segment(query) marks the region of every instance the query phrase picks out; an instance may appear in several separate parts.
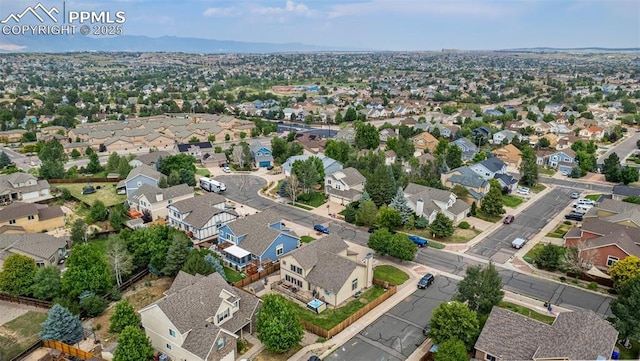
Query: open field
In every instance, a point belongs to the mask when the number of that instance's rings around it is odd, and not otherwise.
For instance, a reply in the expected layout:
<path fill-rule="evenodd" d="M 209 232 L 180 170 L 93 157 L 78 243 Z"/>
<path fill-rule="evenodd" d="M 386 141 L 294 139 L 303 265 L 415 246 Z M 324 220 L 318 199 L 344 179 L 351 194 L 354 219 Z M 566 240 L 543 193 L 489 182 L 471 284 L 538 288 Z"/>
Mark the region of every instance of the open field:
<path fill-rule="evenodd" d="M 95 183 L 91 184 L 96 188 L 96 193 L 85 195 L 82 194 L 83 187 L 87 186 L 87 183 L 77 183 L 55 184 L 55 188 L 65 189 L 69 190 L 74 198 L 90 206 L 97 200 L 101 201 L 108 207 L 123 203 L 126 199 L 126 195 L 117 195 L 115 187 L 117 183 L 113 182 L 114 183 Z M 98 185 L 102 189 L 97 189 Z"/>

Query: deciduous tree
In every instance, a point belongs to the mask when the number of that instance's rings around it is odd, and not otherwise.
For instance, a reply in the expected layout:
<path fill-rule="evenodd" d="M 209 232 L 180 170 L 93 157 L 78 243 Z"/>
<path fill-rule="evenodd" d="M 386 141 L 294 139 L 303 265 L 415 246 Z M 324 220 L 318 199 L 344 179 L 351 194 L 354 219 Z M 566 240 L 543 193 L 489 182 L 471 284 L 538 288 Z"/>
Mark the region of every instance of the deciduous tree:
<path fill-rule="evenodd" d="M 290 176 L 285 179 L 285 191 L 291 200 L 294 205 L 301 190 L 300 187 L 300 183 L 295 173 L 292 173 Z"/>
<path fill-rule="evenodd" d="M 620 290 L 618 298 L 612 302 L 611 308 L 615 318 L 615 328 L 618 330 L 620 339 L 628 340 L 630 338 L 636 339 L 640 338 L 640 312 L 637 311 L 640 310 L 640 277 L 635 277 L 625 283 Z"/>
<path fill-rule="evenodd" d="M 521 159 L 522 159 L 519 171 L 521 176 L 520 183 L 526 186 L 532 187 L 536 185 L 538 181 L 538 177 L 537 158 L 535 153 L 532 148 L 528 146 L 524 146 L 521 150 Z"/>
<path fill-rule="evenodd" d="M 139 328 L 139 327 L 127 326 L 121 333 L 118 339 L 118 345 L 115 351 L 113 361 L 141 361 L 150 360 L 153 356 L 153 348 L 149 339 L 145 333 Z"/>
<path fill-rule="evenodd" d="M 45 341 L 50 340 L 59 341 L 71 345 L 78 343 L 84 336 L 83 330 L 78 316 L 71 313 L 68 309 L 56 304 L 49 310 L 48 317 L 42 325 L 42 330 L 40 333 L 40 338 Z"/>
<path fill-rule="evenodd" d="M 123 331 L 127 326 L 140 327 L 140 320 L 137 313 L 133 307 L 128 300 L 122 300 L 114 305 L 114 310 L 109 319 L 110 321 L 109 330 L 107 330 L 111 333 L 119 333 Z"/>
<path fill-rule="evenodd" d="M 98 200 L 95 200 L 92 205 L 90 209 L 90 218 L 95 222 L 99 222 L 107 220 L 108 216 L 108 211 L 105 205 L 102 201 Z M 89 222 L 92 223 L 94 222 Z"/>
<path fill-rule="evenodd" d="M 61 290 L 61 273 L 59 268 L 53 265 L 44 267 L 38 269 L 33 279 L 33 283 L 31 287 L 31 294 L 38 299 L 48 301 L 60 296 Z"/>
<path fill-rule="evenodd" d="M 413 260 L 417 251 L 417 245 L 413 242 L 407 238 L 406 234 L 396 234 L 391 237 L 389 241 L 388 252 L 390 256 L 397 258 L 401 261 L 407 260 L 408 261 Z"/>
<path fill-rule="evenodd" d="M 380 228 L 370 235 L 367 245 L 370 248 L 380 255 L 383 256 L 389 253 L 389 248 L 390 242 L 392 235 L 387 228 Z"/>
<path fill-rule="evenodd" d="M 464 279 L 458 283 L 458 293 L 456 296 L 456 300 L 467 304 L 470 309 L 484 315 L 488 315 L 493 307 L 499 304 L 502 300 L 504 296 L 502 289 L 502 280 L 495 266 L 490 262 L 488 266 L 483 268 L 479 266 L 469 266 L 466 270 Z"/>
<path fill-rule="evenodd" d="M 257 315 L 256 326 L 258 337 L 265 346 L 267 350 L 277 353 L 283 353 L 300 343 L 304 332 L 295 305 L 282 296 L 275 294 L 268 294 L 264 296 L 261 308 Z"/>
<path fill-rule="evenodd" d="M 344 164 L 348 161 L 351 150 L 351 146 L 347 143 L 342 141 L 337 141 L 332 139 L 328 139 L 324 151 L 325 155 L 340 162 Z"/>
<path fill-rule="evenodd" d="M 13 295 L 28 295 L 38 269 L 33 259 L 27 256 L 16 254 L 12 254 L 4 260 L 3 265 L 2 272 L 0 272 L 0 290 Z"/>
<path fill-rule="evenodd" d="M 365 201 L 360 203 L 360 207 L 356 212 L 356 225 L 365 225 L 370 226 L 375 222 L 378 210 L 374 202 L 370 200 Z"/>
<path fill-rule="evenodd" d="M 462 156 L 462 151 L 460 147 L 453 143 L 450 143 L 447 148 L 445 159 L 447 164 L 450 169 L 454 169 L 459 167 L 463 165 Z"/>
<path fill-rule="evenodd" d="M 626 185 L 631 184 L 629 183 L 637 182 L 639 178 L 639 174 L 638 169 L 633 167 L 625 166 L 621 171 L 621 182 Z"/>
<path fill-rule="evenodd" d="M 100 172 L 104 169 L 103 168 L 100 163 L 98 154 L 94 153 L 92 153 L 89 157 L 89 163 L 88 163 L 86 168 L 88 172 L 93 174 L 96 173 Z"/>
<path fill-rule="evenodd" d="M 394 230 L 402 224 L 402 220 L 401 216 L 399 212 L 393 208 L 385 206 L 382 206 L 378 212 L 377 219 L 377 223 L 382 227 L 386 228 L 390 230 Z"/>
<path fill-rule="evenodd" d="M 83 243 L 88 241 L 88 232 L 87 225 L 84 219 L 79 218 L 73 223 L 70 235 L 70 239 L 74 244 L 79 243 Z"/>
<path fill-rule="evenodd" d="M 466 347 L 463 341 L 455 338 L 451 338 L 439 344 L 438 351 L 439 352 L 435 353 L 434 361 L 468 361 L 469 358 Z"/>
<path fill-rule="evenodd" d="M 127 249 L 125 242 L 117 236 L 113 237 L 110 237 L 106 253 L 107 260 L 108 260 L 115 277 L 117 285 L 119 286 L 123 283 L 123 279 L 130 275 L 133 269 L 133 257 Z"/>
<path fill-rule="evenodd" d="M 621 178 L 621 165 L 620 160 L 617 154 L 614 151 L 610 156 L 605 159 L 603 165 L 602 172 L 605 176 L 605 180 L 611 182 L 619 182 Z"/>
<path fill-rule="evenodd" d="M 477 313 L 469 308 L 466 304 L 455 301 L 450 302 L 442 302 L 434 311 L 430 323 L 431 328 L 428 335 L 432 340 L 434 344 L 439 344 L 453 338 L 461 340 L 465 345 L 468 351 L 472 349 L 479 334 L 479 323 Z"/>
<path fill-rule="evenodd" d="M 481 210 L 486 216 L 492 217 L 499 216 L 505 213 L 503 205 L 502 194 L 501 187 L 497 180 L 493 179 L 490 182 L 490 189 L 483 199 L 481 206 Z"/>
<path fill-rule="evenodd" d="M 610 274 L 616 288 L 616 289 L 620 289 L 629 281 L 634 278 L 640 277 L 640 258 L 633 255 L 630 255 L 625 258 L 621 260 L 617 261 L 611 266 L 610 270 Z"/>
<path fill-rule="evenodd" d="M 69 257 L 67 260 L 67 269 L 62 278 L 62 287 L 64 292 L 71 298 L 75 298 L 85 291 L 89 291 L 99 295 L 103 294 L 113 286 L 113 279 L 108 262 L 104 254 L 88 244 L 75 244 L 72 249 Z"/>
<path fill-rule="evenodd" d="M 358 149 L 374 149 L 378 147 L 380 143 L 380 138 L 378 130 L 373 124 L 364 123 L 360 123 L 355 126 L 356 131 L 355 138 L 355 144 Z"/>

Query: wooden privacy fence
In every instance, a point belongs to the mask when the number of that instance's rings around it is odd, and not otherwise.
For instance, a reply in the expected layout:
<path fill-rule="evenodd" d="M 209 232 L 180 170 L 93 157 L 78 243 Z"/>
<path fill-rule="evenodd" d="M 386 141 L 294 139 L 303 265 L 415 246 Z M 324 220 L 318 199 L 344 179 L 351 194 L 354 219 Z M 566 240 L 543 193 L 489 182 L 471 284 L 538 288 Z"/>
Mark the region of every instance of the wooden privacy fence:
<path fill-rule="evenodd" d="M 5 301 L 10 302 L 27 305 L 36 307 L 48 309 L 52 307 L 52 302 L 44 301 L 32 298 L 20 296 L 15 296 L 0 292 L 0 301 Z"/>
<path fill-rule="evenodd" d="M 235 287 L 242 288 L 249 284 L 253 283 L 279 270 L 280 270 L 280 263 L 273 263 L 272 265 L 266 268 L 258 273 L 248 276 L 240 281 L 236 282 L 233 284 Z"/>
<path fill-rule="evenodd" d="M 83 360 L 94 359 L 104 360 L 91 353 L 77 348 L 58 341 L 44 341 L 42 346 L 46 347 L 61 351 L 62 352 L 67 355 L 74 356 Z"/>
<path fill-rule="evenodd" d="M 80 178 L 58 179 L 50 179 L 47 181 L 51 184 L 56 184 L 83 183 L 91 182 L 94 183 L 116 183 L 126 178 L 102 178 L 86 177 L 84 178 Z"/>
<path fill-rule="evenodd" d="M 354 323 L 370 311 L 393 295 L 397 292 L 397 285 L 391 285 L 384 294 L 372 301 L 340 323 L 329 330 L 324 329 L 314 324 L 303 319 L 301 321 L 306 330 L 326 339 L 329 339 L 342 331 Z M 376 282 L 374 279 L 374 284 L 382 284 Z M 332 312 L 328 310 L 324 312 Z M 383 282 L 382 280 L 377 282 Z"/>

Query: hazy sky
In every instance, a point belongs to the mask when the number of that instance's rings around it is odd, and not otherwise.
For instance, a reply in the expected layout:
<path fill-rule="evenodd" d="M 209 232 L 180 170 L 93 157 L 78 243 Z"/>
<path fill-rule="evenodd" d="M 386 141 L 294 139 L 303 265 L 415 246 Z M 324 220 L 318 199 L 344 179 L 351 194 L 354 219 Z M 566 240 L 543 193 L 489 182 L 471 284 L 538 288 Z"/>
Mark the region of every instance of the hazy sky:
<path fill-rule="evenodd" d="M 442 48 L 475 49 L 497 49 L 526 47 L 640 47 L 640 0 L 309 0 L 237 0 L 102 0 L 74 1 L 66 0 L 66 7 L 99 10 L 126 10 L 125 34 L 130 35 L 197 37 L 210 39 L 276 43 L 295 42 L 319 45 L 380 50 L 438 50 Z M 38 0 L 0 0 L 0 18 L 8 12 L 36 4 Z M 62 1 L 42 0 L 43 5 L 60 5 Z"/>

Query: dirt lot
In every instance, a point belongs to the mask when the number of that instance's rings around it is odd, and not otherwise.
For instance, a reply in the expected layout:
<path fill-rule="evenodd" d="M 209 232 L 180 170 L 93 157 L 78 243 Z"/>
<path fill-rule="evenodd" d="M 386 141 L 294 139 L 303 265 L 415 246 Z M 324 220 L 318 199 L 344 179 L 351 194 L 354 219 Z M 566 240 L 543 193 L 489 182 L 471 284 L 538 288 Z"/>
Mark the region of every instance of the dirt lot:
<path fill-rule="evenodd" d="M 159 278 L 153 275 L 149 275 L 138 282 L 123 294 L 123 299 L 127 299 L 133 306 L 135 310 L 139 310 L 156 301 L 163 297 L 163 292 L 170 288 L 174 278 L 165 277 Z M 116 336 L 107 332 L 109 324 L 109 317 L 113 311 L 114 301 L 102 316 L 95 318 L 91 320 L 92 327 L 96 330 L 97 337 L 105 342 L 111 341 Z"/>

